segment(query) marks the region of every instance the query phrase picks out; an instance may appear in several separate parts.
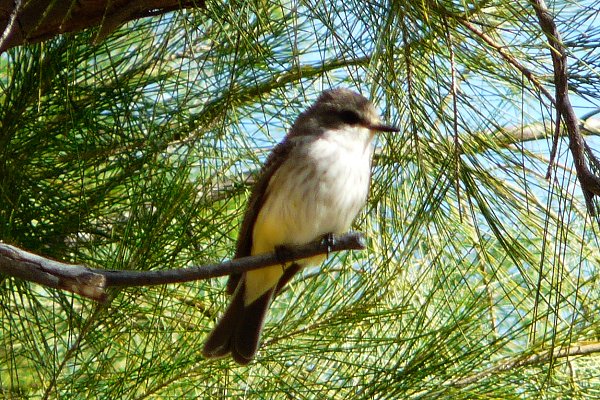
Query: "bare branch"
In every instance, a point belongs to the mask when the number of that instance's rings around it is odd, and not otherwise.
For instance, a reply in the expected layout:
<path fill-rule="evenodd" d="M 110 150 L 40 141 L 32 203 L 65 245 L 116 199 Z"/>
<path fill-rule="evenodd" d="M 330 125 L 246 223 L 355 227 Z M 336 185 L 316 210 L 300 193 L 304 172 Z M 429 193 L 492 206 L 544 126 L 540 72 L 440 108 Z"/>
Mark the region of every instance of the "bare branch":
<path fill-rule="evenodd" d="M 361 250 L 365 248 L 364 235 L 356 231 L 334 238 L 333 243 L 322 239 L 305 245 L 286 247 L 283 252 L 265 254 L 230 260 L 223 263 L 171 270 L 157 271 L 125 271 L 94 269 L 83 265 L 68 264 L 45 258 L 6 244 L 0 243 L 0 273 L 38 283 L 50 287 L 70 291 L 97 301 L 105 301 L 107 297 L 106 288 L 111 287 L 121 287 L 144 286 L 186 282 L 217 277 L 290 262 L 301 259 L 344 250 Z"/>
<path fill-rule="evenodd" d="M 37 283 L 48 287 L 71 291 L 98 301 L 105 300 L 104 289 L 107 281 L 103 275 L 83 265 L 66 264 L 37 255 L 0 242 L 0 273 Z"/>
<path fill-rule="evenodd" d="M 111 33 L 125 22 L 144 17 L 161 14 L 179 9 L 204 7 L 204 0 L 82 0 L 72 1 L 32 0 L 26 1 L 0 0 L 0 53 L 8 49 L 22 44 L 38 42 L 55 36 L 62 33 L 79 31 L 89 27 L 100 26 L 95 40 L 99 41 Z"/>
<path fill-rule="evenodd" d="M 464 387 L 482 380 L 494 374 L 506 371 L 510 371 L 516 368 L 538 365 L 549 362 L 554 359 L 578 356 L 584 356 L 600 352 L 600 343 L 588 343 L 586 344 L 574 345 L 564 348 L 557 348 L 552 351 L 550 350 L 539 353 L 502 362 L 486 370 L 464 378 L 450 382 L 449 386 L 458 387 Z"/>
<path fill-rule="evenodd" d="M 596 214 L 592 200 L 594 195 L 600 196 L 600 177 L 594 175 L 587 166 L 586 159 L 586 145 L 579 129 L 579 121 L 570 102 L 568 91 L 567 58 L 567 54 L 554 20 L 543 0 L 531 0 L 541 28 L 546 36 L 550 48 L 550 52 L 553 63 L 557 115 L 561 117 L 567 130 L 569 138 L 569 147 L 572 153 L 577 174 L 586 202 L 588 210 L 592 216 Z M 588 154 L 589 158 L 595 160 L 594 154 Z M 554 139 L 556 142 L 558 134 L 556 134 Z M 560 125 L 560 119 L 555 122 Z"/>

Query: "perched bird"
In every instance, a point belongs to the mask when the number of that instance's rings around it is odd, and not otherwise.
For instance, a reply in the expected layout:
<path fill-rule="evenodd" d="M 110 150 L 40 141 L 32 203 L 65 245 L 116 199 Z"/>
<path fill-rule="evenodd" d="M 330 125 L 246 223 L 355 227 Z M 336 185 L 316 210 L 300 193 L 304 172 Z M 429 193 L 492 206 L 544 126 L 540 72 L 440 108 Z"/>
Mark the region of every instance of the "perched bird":
<path fill-rule="evenodd" d="M 286 137 L 274 148 L 254 186 L 240 231 L 235 258 L 272 252 L 280 246 L 306 244 L 331 233 L 338 234 L 346 232 L 366 201 L 369 190 L 373 149 L 372 141 L 376 132 L 397 132 L 397 128 L 382 124 L 374 107 L 364 96 L 347 89 L 334 89 L 323 92 L 312 106 L 299 115 Z M 229 306 L 207 339 L 203 351 L 204 356 L 211 358 L 231 355 L 238 364 L 248 364 L 257 352 L 267 310 L 272 300 L 297 271 L 306 266 L 322 262 L 325 257 L 314 257 L 283 266 L 273 266 L 230 276 L 227 289 L 233 296 Z"/>

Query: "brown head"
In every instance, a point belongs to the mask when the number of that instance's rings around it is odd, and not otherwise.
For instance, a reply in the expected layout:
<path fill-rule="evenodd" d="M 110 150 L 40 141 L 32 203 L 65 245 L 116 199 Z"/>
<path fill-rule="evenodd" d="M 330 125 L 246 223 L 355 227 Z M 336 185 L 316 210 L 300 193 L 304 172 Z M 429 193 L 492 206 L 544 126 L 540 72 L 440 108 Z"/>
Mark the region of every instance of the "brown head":
<path fill-rule="evenodd" d="M 373 134 L 377 132 L 396 132 L 400 129 L 389 125 L 382 124 L 378 113 L 375 108 L 369 100 L 363 96 L 351 90 L 342 88 L 325 91 L 321 94 L 315 103 L 298 117 L 293 126 L 290 132 L 290 136 L 311 135 L 318 135 L 327 130 L 342 130 L 346 128 L 365 128 Z"/>

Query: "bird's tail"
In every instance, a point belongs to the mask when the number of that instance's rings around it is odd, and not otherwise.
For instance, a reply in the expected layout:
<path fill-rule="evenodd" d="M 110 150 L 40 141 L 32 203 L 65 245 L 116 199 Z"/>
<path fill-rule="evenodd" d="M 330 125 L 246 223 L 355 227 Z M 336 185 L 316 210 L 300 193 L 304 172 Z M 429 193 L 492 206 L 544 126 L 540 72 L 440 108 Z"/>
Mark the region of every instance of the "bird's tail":
<path fill-rule="evenodd" d="M 230 353 L 236 362 L 243 365 L 248 364 L 256 354 L 259 344 L 261 333 L 268 308 L 271 302 L 275 288 L 271 289 L 262 295 L 249 305 L 244 304 L 245 283 L 243 277 L 239 283 L 231 302 L 224 314 L 210 334 L 203 348 L 203 355 L 208 358 L 216 358 L 223 357 Z"/>

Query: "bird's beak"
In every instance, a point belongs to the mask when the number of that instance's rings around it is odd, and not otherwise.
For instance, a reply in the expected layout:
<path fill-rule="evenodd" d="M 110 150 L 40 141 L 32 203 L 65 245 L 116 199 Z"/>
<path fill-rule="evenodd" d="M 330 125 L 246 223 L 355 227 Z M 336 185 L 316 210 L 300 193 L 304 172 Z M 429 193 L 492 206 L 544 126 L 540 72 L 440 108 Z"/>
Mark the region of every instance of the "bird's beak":
<path fill-rule="evenodd" d="M 371 130 L 379 132 L 399 132 L 400 130 L 399 128 L 389 125 L 379 124 L 377 125 L 373 125 L 369 127 Z"/>

